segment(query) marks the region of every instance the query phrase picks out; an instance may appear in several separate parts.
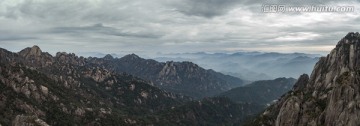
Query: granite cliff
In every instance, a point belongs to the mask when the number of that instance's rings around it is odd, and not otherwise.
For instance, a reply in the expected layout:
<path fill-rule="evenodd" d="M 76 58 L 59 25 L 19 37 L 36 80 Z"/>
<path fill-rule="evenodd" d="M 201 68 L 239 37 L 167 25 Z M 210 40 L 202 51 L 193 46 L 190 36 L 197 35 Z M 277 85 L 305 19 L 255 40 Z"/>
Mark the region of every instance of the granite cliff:
<path fill-rule="evenodd" d="M 326 57 L 322 57 L 316 64 L 312 73 L 310 76 L 305 74 L 300 76 L 297 82 L 291 91 L 284 95 L 276 103 L 271 106 L 257 118 L 249 123 L 249 125 L 264 125 L 287 126 L 317 126 L 321 125 L 332 126 L 355 126 L 360 125 L 360 44 L 360 34 L 351 32 L 341 39 L 333 50 Z"/>

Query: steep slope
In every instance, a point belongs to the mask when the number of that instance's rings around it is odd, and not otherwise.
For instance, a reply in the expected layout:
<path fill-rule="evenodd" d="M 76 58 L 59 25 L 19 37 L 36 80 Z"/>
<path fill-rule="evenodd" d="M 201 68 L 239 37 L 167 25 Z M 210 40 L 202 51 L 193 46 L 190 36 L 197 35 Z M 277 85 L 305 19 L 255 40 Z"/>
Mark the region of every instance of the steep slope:
<path fill-rule="evenodd" d="M 242 86 L 244 83 L 244 81 L 238 78 L 216 72 L 212 70 L 208 70 L 204 69 L 193 63 L 189 62 L 172 62 L 172 61 L 164 63 L 153 60 L 144 59 L 134 54 L 130 54 L 118 59 L 109 58 L 109 55 L 104 58 L 90 58 L 90 62 L 105 67 L 105 68 L 119 73 L 124 72 L 140 77 L 143 79 L 153 82 L 153 85 L 171 92 L 177 93 L 198 98 L 208 97 L 230 89 L 236 87 Z"/>
<path fill-rule="evenodd" d="M 270 103 L 278 99 L 282 95 L 291 90 L 291 89 L 295 83 L 296 79 L 290 78 L 276 78 L 278 79 L 270 80 L 256 81 L 252 83 L 245 86 L 232 89 L 226 92 L 220 94 L 219 96 L 227 97 L 233 101 L 240 103 L 253 103 L 266 106 L 265 105 Z"/>
<path fill-rule="evenodd" d="M 61 53 L 57 53 L 56 57 L 52 57 L 50 54 L 42 52 L 39 47 L 36 46 L 22 50 L 18 53 L 13 53 L 1 48 L 0 51 L 0 124 L 11 125 L 9 124 L 30 125 L 36 121 L 40 123 L 45 122 L 51 125 L 126 125 L 135 123 L 132 120 L 146 115 L 165 110 L 184 102 L 190 100 L 189 98 L 166 92 L 152 86 L 145 81 L 127 74 L 118 74 L 97 66 L 88 62 L 86 58 L 78 57 L 74 54 Z M 26 121 L 24 122 L 16 122 L 18 121 Z"/>
<path fill-rule="evenodd" d="M 315 66 L 311 76 L 305 75 L 300 76 L 300 77 L 292 90 L 281 98 L 278 102 L 270 107 L 262 114 L 250 124 L 253 125 L 274 125 L 278 126 L 301 125 L 315 125 L 338 126 L 353 126 L 360 125 L 360 106 L 359 108 L 360 100 L 360 53 L 360 37 L 359 33 L 349 33 L 342 39 L 338 43 L 334 49 L 325 57 L 320 58 L 320 59 Z"/>

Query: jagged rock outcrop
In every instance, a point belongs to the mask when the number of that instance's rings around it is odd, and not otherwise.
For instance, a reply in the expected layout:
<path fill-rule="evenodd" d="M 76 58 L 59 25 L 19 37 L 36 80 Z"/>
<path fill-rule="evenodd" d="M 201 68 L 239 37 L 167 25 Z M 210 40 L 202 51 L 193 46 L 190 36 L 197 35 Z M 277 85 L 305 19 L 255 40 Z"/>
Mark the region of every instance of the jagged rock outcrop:
<path fill-rule="evenodd" d="M 113 60 L 114 58 L 112 55 L 108 54 L 107 55 L 103 57 L 103 59 L 108 60 Z"/>
<path fill-rule="evenodd" d="M 19 52 L 19 56 L 20 55 L 23 57 L 28 58 L 33 57 L 37 57 L 41 56 L 42 52 L 40 48 L 38 46 L 34 45 L 33 47 L 29 48 L 27 48 Z"/>
<path fill-rule="evenodd" d="M 42 52 L 40 48 L 38 46 L 34 45 L 33 47 L 29 48 L 29 47 L 24 49 L 17 53 L 23 59 L 15 59 L 18 60 L 23 60 L 21 61 L 25 63 L 30 65 L 27 66 L 34 68 L 35 68 L 39 66 L 44 67 L 51 66 L 54 61 L 54 58 L 50 54 L 46 52 Z"/>
<path fill-rule="evenodd" d="M 318 125 L 335 126 L 355 126 L 360 125 L 360 44 L 360 34 L 351 32 L 341 39 L 333 50 L 326 57 L 322 57 L 315 66 L 311 76 L 303 75 L 299 78 L 292 91 L 283 96 L 279 101 L 267 109 L 267 110 L 251 123 L 253 125 L 264 125 L 287 126 L 291 125 L 294 126 L 303 126 L 307 125 L 314 126 Z"/>

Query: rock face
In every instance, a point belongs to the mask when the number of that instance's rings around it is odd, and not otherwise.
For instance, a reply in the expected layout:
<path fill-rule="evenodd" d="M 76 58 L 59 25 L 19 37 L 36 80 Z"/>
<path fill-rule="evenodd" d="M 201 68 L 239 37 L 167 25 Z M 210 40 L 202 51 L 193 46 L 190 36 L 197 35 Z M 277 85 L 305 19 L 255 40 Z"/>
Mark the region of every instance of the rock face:
<path fill-rule="evenodd" d="M 267 109 L 267 110 L 251 123 L 253 125 L 269 125 L 284 126 L 295 125 L 303 126 L 307 125 L 314 126 L 318 125 L 335 126 L 355 126 L 360 125 L 360 44 L 360 37 L 359 33 L 353 33 L 351 32 L 341 39 L 333 50 L 326 57 L 322 57 L 315 66 L 310 78 L 308 75 L 303 75 L 299 78 L 292 91 L 289 92 L 285 95 L 276 103 Z"/>
<path fill-rule="evenodd" d="M 27 48 L 19 52 L 19 55 L 24 56 L 22 57 L 28 58 L 32 56 L 34 57 L 38 57 L 41 56 L 42 52 L 40 48 L 39 47 L 35 45 L 36 46 L 34 46 L 31 48 Z"/>

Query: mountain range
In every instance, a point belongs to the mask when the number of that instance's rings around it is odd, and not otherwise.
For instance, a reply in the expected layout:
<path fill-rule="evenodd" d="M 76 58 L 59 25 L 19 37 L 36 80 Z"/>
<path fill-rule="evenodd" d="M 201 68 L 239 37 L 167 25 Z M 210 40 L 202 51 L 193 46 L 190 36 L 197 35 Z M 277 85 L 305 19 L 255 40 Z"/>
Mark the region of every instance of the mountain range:
<path fill-rule="evenodd" d="M 198 84 L 205 89 L 224 91 L 236 86 L 242 86 L 233 82 L 241 81 L 240 79 L 218 73 L 214 71 L 201 68 L 195 64 L 188 62 L 172 62 L 162 63 L 151 60 L 146 60 L 134 55 L 129 55 L 119 59 L 113 58 L 109 55 L 102 58 L 89 58 L 79 57 L 72 53 L 58 52 L 55 57 L 43 51 L 37 46 L 33 46 L 15 53 L 0 48 L 0 124 L 7 125 L 122 125 L 183 125 L 188 124 L 201 125 L 238 124 L 247 117 L 253 116 L 264 108 L 251 103 L 238 104 L 226 98 L 217 97 L 195 100 L 191 97 L 169 92 L 159 88 L 159 84 L 155 84 L 150 80 L 145 80 L 128 73 L 125 73 L 119 70 L 130 69 L 142 73 L 140 77 L 144 78 L 152 74 L 161 75 L 160 79 L 172 81 L 170 77 L 175 77 L 180 80 L 200 80 L 193 84 Z M 111 65 L 123 66 L 114 69 Z M 163 84 L 171 84 L 165 80 Z M 209 85 L 201 84 L 203 82 L 209 83 Z M 149 64 L 147 71 L 144 67 Z M 150 67 L 151 65 L 159 66 L 161 67 Z M 185 83 L 175 83 L 181 85 L 185 85 Z M 199 89 L 193 87 L 195 91 Z M 227 82 L 223 79 L 229 79 Z M 229 119 L 228 116 L 234 116 Z"/>
<path fill-rule="evenodd" d="M 142 78 L 142 79 L 151 81 L 151 84 L 155 86 L 170 92 L 176 93 L 189 96 L 196 98 L 201 98 L 213 96 L 217 94 L 231 89 L 235 87 L 239 87 L 244 85 L 245 83 L 242 79 L 217 72 L 213 70 L 207 70 L 191 62 L 175 62 L 171 61 L 165 62 L 158 62 L 154 60 L 150 59 L 144 59 L 134 54 L 130 54 L 120 58 L 114 58 L 110 55 L 106 55 L 105 57 L 101 58 L 88 58 L 88 62 L 115 72 L 120 73 L 126 73 Z"/>
<path fill-rule="evenodd" d="M 1 74 L 0 79 L 1 91 L 0 98 L 1 124 L 11 124 L 12 119 L 27 120 L 37 118 L 49 123 L 51 125 L 78 125 L 82 124 L 89 125 L 96 125 L 100 124 L 105 125 L 124 125 L 128 124 L 131 116 L 142 115 L 148 113 L 153 113 L 179 104 L 185 101 L 190 101 L 191 98 L 166 92 L 150 85 L 145 81 L 128 74 L 119 74 L 99 67 L 95 67 L 83 57 L 78 57 L 74 54 L 59 53 L 54 57 L 47 53 L 42 52 L 39 47 L 36 46 L 22 50 L 18 53 L 13 53 L 0 48 L 0 58 Z"/>

